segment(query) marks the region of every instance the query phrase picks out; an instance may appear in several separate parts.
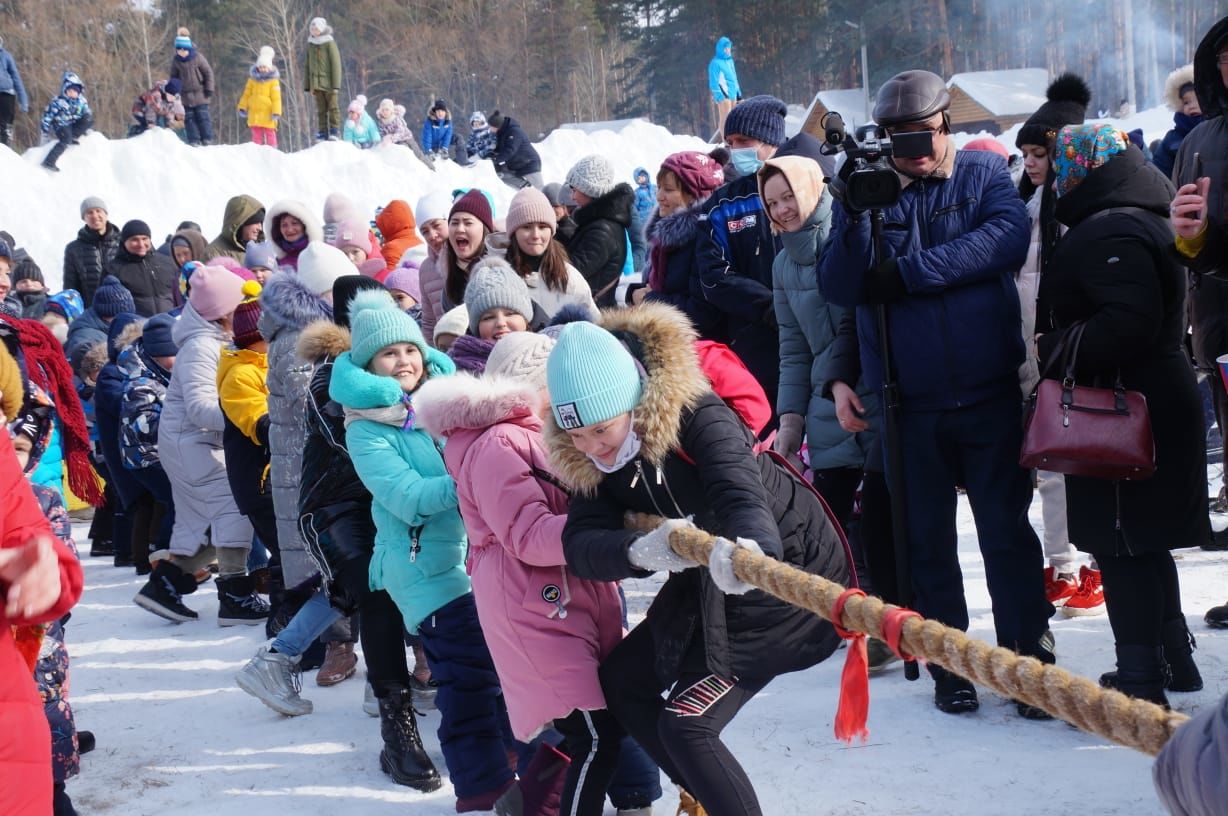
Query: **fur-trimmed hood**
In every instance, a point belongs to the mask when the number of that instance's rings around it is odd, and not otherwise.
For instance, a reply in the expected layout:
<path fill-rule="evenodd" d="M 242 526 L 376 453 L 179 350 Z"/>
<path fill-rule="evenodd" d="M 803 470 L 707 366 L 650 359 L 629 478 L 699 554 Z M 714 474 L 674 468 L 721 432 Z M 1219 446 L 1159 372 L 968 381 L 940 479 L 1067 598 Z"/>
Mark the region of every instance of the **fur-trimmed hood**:
<path fill-rule="evenodd" d="M 249 69 L 249 77 L 254 80 L 259 82 L 280 80 L 280 72 L 274 65 L 272 70 L 266 73 L 259 70 L 260 68 L 259 64 L 253 64 Z"/>
<path fill-rule="evenodd" d="M 397 381 L 391 377 L 374 374 L 355 364 L 347 351 L 338 356 L 334 361 L 329 388 L 329 397 L 347 409 L 369 410 L 396 406 L 402 402 L 403 391 Z M 441 377 L 455 373 L 456 368 L 447 356 L 435 349 L 429 348 L 426 358 L 426 370 L 429 378 Z"/>
<path fill-rule="evenodd" d="M 280 200 L 267 209 L 263 228 L 266 238 L 274 244 L 276 254 L 279 259 L 284 258 L 288 252 L 280 246 L 282 238 L 279 230 L 274 230 L 274 226 L 281 215 L 286 214 L 292 215 L 298 219 L 304 224 L 307 241 L 324 241 L 323 226 L 319 218 L 302 203 L 294 200 Z"/>
<path fill-rule="evenodd" d="M 310 361 L 319 361 L 336 358 L 351 349 L 352 342 L 349 330 L 329 320 L 316 320 L 303 328 L 297 343 L 296 352 L 300 359 Z"/>
<path fill-rule="evenodd" d="M 143 336 L 144 321 L 133 321 L 123 328 L 119 335 L 112 339 L 106 351 L 110 362 L 116 362 L 122 352 Z"/>
<path fill-rule="evenodd" d="M 1190 63 L 1176 69 L 1169 74 L 1165 82 L 1164 95 L 1165 104 L 1173 113 L 1182 111 L 1183 104 L 1180 94 L 1180 88 L 1187 84 L 1194 85 L 1194 65 Z"/>
<path fill-rule="evenodd" d="M 434 438 L 443 438 L 462 430 L 482 430 L 503 422 L 522 422 L 527 418 L 534 418 L 541 403 L 539 394 L 524 382 L 502 377 L 484 377 L 480 379 L 462 371 L 455 376 L 429 381 L 420 388 L 413 400 L 419 426 Z"/>
<path fill-rule="evenodd" d="M 660 216 L 659 210 L 654 209 L 645 231 L 645 237 L 650 242 L 654 242 L 668 250 L 673 250 L 690 244 L 698 233 L 703 201 L 696 201 L 691 205 L 664 217 Z"/>
<path fill-rule="evenodd" d="M 696 333 L 689 320 L 676 308 L 660 303 L 646 302 L 633 309 L 603 310 L 598 323 L 621 340 L 646 371 L 641 400 L 634 412 L 634 426 L 641 440 L 641 456 L 658 468 L 667 455 L 677 447 L 683 414 L 712 389 L 700 366 L 695 348 Z M 567 433 L 559 428 L 551 415 L 546 419 L 544 431 L 551 457 L 560 477 L 579 492 L 592 496 L 605 476 L 585 454 L 576 449 Z"/>
<path fill-rule="evenodd" d="M 270 278 L 260 294 L 261 313 L 258 322 L 258 328 L 265 339 L 271 343 L 278 334 L 287 331 L 299 331 L 318 320 L 331 318 L 331 310 L 326 302 L 311 292 L 300 280 L 297 274 L 289 272 L 278 272 Z"/>

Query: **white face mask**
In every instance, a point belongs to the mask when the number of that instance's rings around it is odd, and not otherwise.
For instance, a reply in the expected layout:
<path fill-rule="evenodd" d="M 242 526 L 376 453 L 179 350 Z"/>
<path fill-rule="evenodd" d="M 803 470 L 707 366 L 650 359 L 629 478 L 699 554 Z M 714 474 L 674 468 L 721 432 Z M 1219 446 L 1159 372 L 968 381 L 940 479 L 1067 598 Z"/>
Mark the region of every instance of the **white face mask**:
<path fill-rule="evenodd" d="M 62 323 L 56 323 L 52 328 L 52 332 L 57 341 L 62 345 L 66 343 L 68 336 L 69 328 L 68 324 Z"/>
<path fill-rule="evenodd" d="M 627 435 L 620 448 L 613 464 L 607 465 L 593 457 L 589 457 L 595 466 L 603 473 L 610 474 L 617 472 L 638 456 L 641 448 L 641 441 L 634 429 L 634 416 L 632 416 L 632 423 Z"/>

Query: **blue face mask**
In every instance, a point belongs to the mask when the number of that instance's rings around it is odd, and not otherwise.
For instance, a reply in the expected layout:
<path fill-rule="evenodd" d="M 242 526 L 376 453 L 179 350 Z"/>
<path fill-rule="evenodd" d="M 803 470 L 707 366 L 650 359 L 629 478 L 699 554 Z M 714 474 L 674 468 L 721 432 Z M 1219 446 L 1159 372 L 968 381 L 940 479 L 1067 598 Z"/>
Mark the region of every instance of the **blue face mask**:
<path fill-rule="evenodd" d="M 765 163 L 758 156 L 758 148 L 739 148 L 730 150 L 731 162 L 740 174 L 744 176 L 755 174 Z"/>

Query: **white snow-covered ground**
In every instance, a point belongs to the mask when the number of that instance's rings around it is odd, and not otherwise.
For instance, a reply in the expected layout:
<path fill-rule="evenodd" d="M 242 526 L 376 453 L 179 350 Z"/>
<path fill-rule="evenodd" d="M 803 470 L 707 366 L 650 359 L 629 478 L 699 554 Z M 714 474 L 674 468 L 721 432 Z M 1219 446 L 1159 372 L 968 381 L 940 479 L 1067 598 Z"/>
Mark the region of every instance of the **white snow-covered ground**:
<path fill-rule="evenodd" d="M 304 676 L 304 696 L 315 703 L 315 713 L 295 719 L 281 717 L 238 689 L 231 678 L 262 642 L 259 628 L 217 628 L 213 584 L 206 584 L 186 602 L 201 613 L 200 621 L 175 627 L 130 603 L 141 582 L 105 559 L 86 559 L 86 592 L 68 627 L 73 702 L 79 727 L 95 731 L 99 748 L 82 759 L 82 774 L 67 786 L 81 813 L 102 816 L 348 814 L 443 816 L 455 811 L 449 785 L 428 796 L 395 785 L 378 770 L 378 721 L 363 714 L 361 676 L 327 689 L 316 686 L 311 672 Z M 872 680 L 868 743 L 846 746 L 832 736 L 843 650 L 822 665 L 774 680 L 728 728 L 727 739 L 753 779 L 766 814 L 1010 816 L 1077 809 L 1084 813 L 1138 816 L 1163 813 L 1153 792 L 1148 756 L 1109 744 L 1057 721 L 1041 723 L 1020 720 L 1012 704 L 984 690 L 978 714 L 954 717 L 932 708 L 930 681 L 906 682 L 899 666 Z M 1185 609 L 1199 644 L 1196 656 L 1207 686 L 1199 693 L 1169 695 L 1175 708 L 1192 714 L 1228 692 L 1228 632 L 1209 630 L 1200 622 L 1203 610 L 1228 598 L 1228 553 L 1177 552 Z M 1053 618 L 1060 666 L 1093 679 L 1113 665 L 1112 637 L 1105 616 L 1069 619 Z M 960 546 L 974 635 L 992 642 L 993 630 L 983 568 L 966 502 L 960 501 Z M 626 586 L 634 621 L 641 617 L 656 584 L 629 580 Z M 434 735 L 438 714 L 422 718 L 427 747 L 438 766 L 444 768 Z M 678 798 L 669 784 L 654 813 L 672 815 Z M 1039 531 L 1041 522 L 1038 501 L 1031 514 Z"/>
<path fill-rule="evenodd" d="M 377 770 L 378 725 L 361 712 L 362 684 L 357 679 L 323 690 L 308 675 L 304 694 L 316 704 L 314 715 L 285 720 L 236 688 L 231 678 L 261 643 L 257 629 L 220 629 L 214 626 L 216 599 L 210 584 L 188 599 L 202 620 L 172 627 L 130 603 L 141 582 L 103 559 L 85 559 L 87 589 L 67 633 L 73 661 L 72 697 L 80 726 L 98 734 L 98 749 L 83 759 L 82 773 L 68 787 L 82 814 L 205 814 L 446 814 L 454 811 L 450 788 L 426 796 L 394 785 Z M 1024 814 L 1043 809 L 1129 815 L 1159 813 L 1146 757 L 1080 733 L 1062 723 L 1022 722 L 1010 704 L 985 691 L 977 715 L 953 718 L 932 708 L 930 682 L 906 683 L 899 668 L 871 682 L 870 741 L 846 747 L 831 736 L 842 653 L 825 664 L 773 682 L 729 728 L 728 739 L 750 772 L 768 814 Z M 0 222 L 41 264 L 52 288 L 58 288 L 63 247 L 79 229 L 78 202 L 89 194 L 106 199 L 113 223 L 141 217 L 162 237 L 184 218 L 199 221 L 210 239 L 217 233 L 227 197 L 249 191 L 266 203 L 293 196 L 319 211 L 328 192 L 344 191 L 369 211 L 395 197 L 413 201 L 433 189 L 480 186 L 492 192 L 502 212 L 513 193 L 496 180 L 488 162 L 471 169 L 448 163 L 433 174 L 403 150 L 386 147 L 363 153 L 345 144 L 325 144 L 291 155 L 249 145 L 189 149 L 167 132 L 155 132 L 133 140 L 110 141 L 94 134 L 66 153 L 55 176 L 38 167 L 45 147 L 19 155 L 0 147 L 0 171 L 8 193 L 0 199 Z M 1175 707 L 1191 714 L 1228 691 L 1228 633 L 1208 631 L 1200 621 L 1203 610 L 1228 598 L 1228 554 L 1178 552 L 1184 604 L 1200 647 L 1196 654 L 1208 686 L 1200 693 L 1171 696 Z M 572 162 L 591 152 L 605 153 L 628 181 L 635 166 L 654 168 L 671 151 L 704 147 L 701 140 L 637 122 L 621 132 L 555 131 L 540 144 L 546 181 L 561 181 Z M 1090 678 L 1113 666 L 1112 638 L 1105 617 L 1054 620 L 1060 664 Z M 968 508 L 961 503 L 961 549 L 975 636 L 993 640 L 989 602 Z M 1149 139 L 1162 135 L 1172 118 L 1160 108 L 1124 121 L 1124 127 L 1143 127 Z M 656 584 L 628 582 L 633 613 L 642 614 Z M 433 713 L 423 722 L 430 751 L 441 768 Z M 673 814 L 677 795 L 669 786 L 655 813 Z M 1013 149 L 1013 132 L 1000 137 Z"/>

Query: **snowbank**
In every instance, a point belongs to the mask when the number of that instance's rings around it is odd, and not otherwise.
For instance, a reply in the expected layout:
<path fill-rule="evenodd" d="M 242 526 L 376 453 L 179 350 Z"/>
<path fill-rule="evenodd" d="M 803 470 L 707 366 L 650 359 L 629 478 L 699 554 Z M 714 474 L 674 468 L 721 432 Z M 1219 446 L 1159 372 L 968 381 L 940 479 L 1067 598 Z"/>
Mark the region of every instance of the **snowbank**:
<path fill-rule="evenodd" d="M 432 172 L 403 147 L 385 145 L 365 152 L 342 142 L 322 143 L 296 153 L 285 153 L 252 144 L 190 148 L 167 130 L 154 130 L 134 139 L 110 140 L 98 133 L 85 137 L 80 146 L 70 148 L 59 162 L 61 173 L 50 173 L 39 165 L 49 147 L 32 148 L 22 155 L 0 146 L 0 173 L 9 192 L 0 208 L 0 228 L 9 231 L 40 265 L 52 290 L 61 288 L 63 249 L 80 228 L 79 203 L 85 196 L 98 195 L 108 203 L 110 220 L 118 226 L 135 217 L 147 221 L 157 244 L 185 219 L 198 222 L 210 240 L 220 231 L 225 202 L 234 195 L 249 192 L 267 205 L 284 198 L 298 199 L 320 213 L 328 193 L 342 191 L 373 216 L 375 208 L 399 197 L 412 203 L 435 189 L 480 187 L 494 196 L 498 218 L 515 192 L 498 180 L 489 160 L 467 168 L 448 161 Z M 600 152 L 612 161 L 620 177 L 630 183 L 636 166 L 655 167 L 673 151 L 705 147 L 698 138 L 673 135 L 661 127 L 637 120 L 618 131 L 557 130 L 539 144 L 545 181 L 563 181 L 568 168 L 585 155 Z"/>

